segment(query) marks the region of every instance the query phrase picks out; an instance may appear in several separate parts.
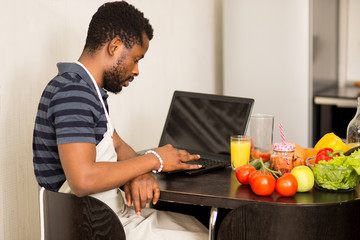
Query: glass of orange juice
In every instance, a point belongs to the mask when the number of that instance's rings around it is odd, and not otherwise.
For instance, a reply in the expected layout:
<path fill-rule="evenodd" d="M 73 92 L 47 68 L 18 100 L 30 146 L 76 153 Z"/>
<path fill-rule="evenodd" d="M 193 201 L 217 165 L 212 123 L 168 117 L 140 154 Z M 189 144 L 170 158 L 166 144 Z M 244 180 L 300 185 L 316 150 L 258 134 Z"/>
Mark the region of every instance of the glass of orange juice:
<path fill-rule="evenodd" d="M 250 157 L 251 142 L 251 138 L 248 136 L 238 135 L 234 135 L 230 137 L 231 158 L 231 165 L 234 170 L 238 167 L 244 165 L 248 164 Z"/>

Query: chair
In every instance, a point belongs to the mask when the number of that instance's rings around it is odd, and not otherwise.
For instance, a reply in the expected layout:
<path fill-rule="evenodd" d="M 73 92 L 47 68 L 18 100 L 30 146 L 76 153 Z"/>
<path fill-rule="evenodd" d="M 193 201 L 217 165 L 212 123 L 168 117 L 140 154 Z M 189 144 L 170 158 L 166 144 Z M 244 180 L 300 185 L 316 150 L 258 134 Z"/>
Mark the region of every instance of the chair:
<path fill-rule="evenodd" d="M 319 204 L 287 204 L 255 203 L 243 205 L 227 214 L 220 226 L 217 237 L 218 240 L 240 240 L 275 239 L 280 240 L 285 239 L 298 240 L 311 239 L 342 240 L 359 239 L 358 227 L 360 224 L 360 200 L 346 202 Z"/>
<path fill-rule="evenodd" d="M 40 205 L 41 227 L 41 240 L 58 240 L 101 239 L 112 240 L 110 239 L 122 240 L 126 240 L 124 229 L 119 219 L 113 210 L 104 203 L 97 199 L 89 196 L 83 197 L 78 197 L 72 194 L 68 194 L 50 191 L 42 188 L 40 190 Z"/>

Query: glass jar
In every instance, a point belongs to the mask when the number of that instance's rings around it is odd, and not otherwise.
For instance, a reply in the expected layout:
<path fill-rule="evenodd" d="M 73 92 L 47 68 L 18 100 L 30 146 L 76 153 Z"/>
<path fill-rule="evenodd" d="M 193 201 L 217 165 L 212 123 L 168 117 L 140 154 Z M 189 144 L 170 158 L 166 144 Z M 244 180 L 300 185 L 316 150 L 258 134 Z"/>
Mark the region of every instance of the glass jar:
<path fill-rule="evenodd" d="M 283 173 L 283 174 L 289 172 L 293 169 L 294 165 L 295 157 L 295 144 L 291 143 L 274 143 L 273 146 L 273 151 L 270 158 L 271 160 L 271 169 L 275 171 L 279 171 Z"/>
<path fill-rule="evenodd" d="M 357 105 L 357 109 L 356 113 L 354 117 L 349 123 L 347 129 L 346 143 L 349 147 L 353 147 L 358 146 L 360 145 L 360 97 L 358 97 L 357 100 L 358 104 Z"/>

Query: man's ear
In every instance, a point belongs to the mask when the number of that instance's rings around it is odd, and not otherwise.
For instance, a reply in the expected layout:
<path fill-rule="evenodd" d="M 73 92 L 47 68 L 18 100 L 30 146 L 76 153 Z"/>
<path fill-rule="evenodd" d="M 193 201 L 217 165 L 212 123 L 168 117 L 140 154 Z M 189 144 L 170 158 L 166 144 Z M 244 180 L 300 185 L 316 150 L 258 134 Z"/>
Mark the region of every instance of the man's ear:
<path fill-rule="evenodd" d="M 119 37 L 116 37 L 110 41 L 108 45 L 108 49 L 107 49 L 110 56 L 113 56 L 114 55 L 116 51 L 120 49 L 122 45 L 122 42 Z"/>

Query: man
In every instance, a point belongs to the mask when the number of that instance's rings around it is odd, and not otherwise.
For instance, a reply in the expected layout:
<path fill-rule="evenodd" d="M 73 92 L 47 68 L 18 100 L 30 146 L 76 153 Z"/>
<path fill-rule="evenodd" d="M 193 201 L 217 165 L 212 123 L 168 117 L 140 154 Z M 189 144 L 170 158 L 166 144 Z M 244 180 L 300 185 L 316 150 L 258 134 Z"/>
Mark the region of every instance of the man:
<path fill-rule="evenodd" d="M 34 130 L 33 144 L 35 176 L 40 186 L 53 191 L 73 193 L 79 196 L 91 195 L 107 203 L 118 215 L 124 227 L 128 239 L 165 239 L 177 237 L 181 239 L 207 239 L 207 231 L 205 227 L 189 216 L 179 214 L 156 211 L 144 207 L 151 200 L 155 205 L 158 200 L 160 192 L 158 183 L 149 172 L 170 171 L 180 169 L 195 169 L 202 166 L 186 164 L 187 161 L 198 159 L 199 155 L 191 155 L 183 150 L 176 149 L 169 145 L 158 148 L 142 156 L 137 156 L 133 149 L 123 141 L 112 127 L 108 112 L 106 91 L 117 93 L 130 84 L 139 73 L 138 64 L 148 50 L 149 42 L 153 36 L 153 28 L 141 12 L 131 5 L 123 1 L 119 2 L 106 3 L 99 8 L 92 18 L 83 52 L 76 63 L 58 63 L 59 74 L 49 82 L 44 91 L 39 104 Z M 117 188 L 123 186 L 128 205 L 134 205 L 134 210 L 126 206 Z M 149 228 L 155 230 L 149 232 Z"/>

